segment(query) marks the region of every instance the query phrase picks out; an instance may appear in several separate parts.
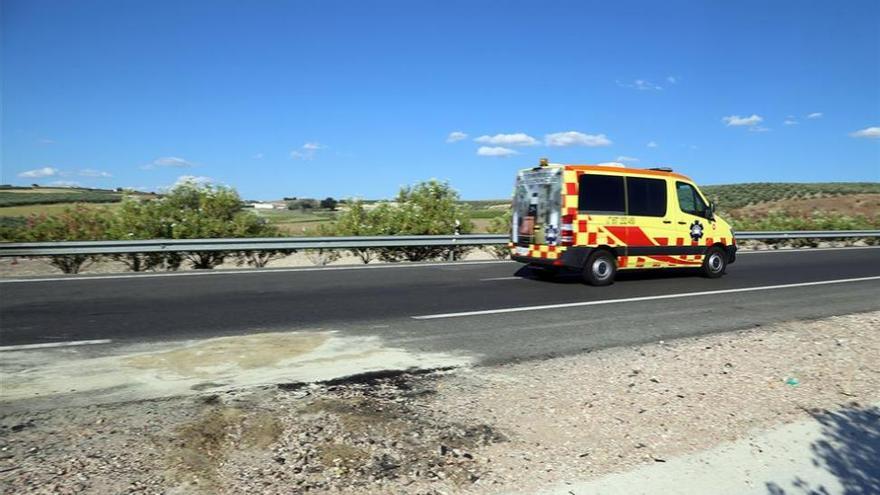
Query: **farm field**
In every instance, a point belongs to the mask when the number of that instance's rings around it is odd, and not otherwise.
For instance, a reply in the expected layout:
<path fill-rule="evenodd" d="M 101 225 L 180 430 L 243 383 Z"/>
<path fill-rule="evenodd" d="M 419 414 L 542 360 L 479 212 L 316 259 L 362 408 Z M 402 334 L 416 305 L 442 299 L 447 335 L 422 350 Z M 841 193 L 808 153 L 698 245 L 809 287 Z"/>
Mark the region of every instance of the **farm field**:
<path fill-rule="evenodd" d="M 13 206 L 6 206 L 0 207 L 0 217 L 27 217 L 31 215 L 50 214 L 56 213 L 74 205 L 74 201 L 69 203 L 36 204 Z M 112 209 L 118 207 L 121 203 L 99 203 L 92 206 Z"/>
<path fill-rule="evenodd" d="M 335 213 L 327 210 L 308 211 L 296 210 L 252 210 L 257 215 L 269 221 L 269 223 L 277 227 L 283 232 L 292 235 L 300 235 L 317 229 L 319 225 L 330 223 L 335 217 Z"/>

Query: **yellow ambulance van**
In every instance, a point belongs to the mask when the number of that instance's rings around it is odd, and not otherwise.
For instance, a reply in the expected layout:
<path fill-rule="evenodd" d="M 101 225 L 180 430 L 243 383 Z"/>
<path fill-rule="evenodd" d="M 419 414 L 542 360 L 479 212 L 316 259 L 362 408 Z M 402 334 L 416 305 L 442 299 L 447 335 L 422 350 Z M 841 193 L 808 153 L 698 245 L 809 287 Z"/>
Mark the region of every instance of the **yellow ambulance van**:
<path fill-rule="evenodd" d="M 728 264 L 735 262 L 736 246 L 733 232 L 729 224 L 715 214 L 714 204 L 710 203 L 692 180 L 667 168 L 637 169 L 620 166 L 551 164 L 543 158 L 538 167 L 522 170 L 517 174 L 512 209 L 511 255 L 514 260 L 531 265 L 540 278 L 551 278 L 561 271 L 577 270 L 590 285 L 612 284 L 617 270 L 656 268 L 698 268 L 706 277 L 717 278 L 724 274 Z"/>

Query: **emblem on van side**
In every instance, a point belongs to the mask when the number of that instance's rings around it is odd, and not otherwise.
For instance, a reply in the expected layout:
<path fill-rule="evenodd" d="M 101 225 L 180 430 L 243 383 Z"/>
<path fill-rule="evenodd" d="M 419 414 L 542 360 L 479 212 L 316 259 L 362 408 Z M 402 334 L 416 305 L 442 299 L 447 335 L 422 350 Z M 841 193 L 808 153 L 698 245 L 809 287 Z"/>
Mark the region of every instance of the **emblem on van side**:
<path fill-rule="evenodd" d="M 699 241 L 703 236 L 703 227 L 701 223 L 696 219 L 690 226 L 690 235 L 693 241 Z"/>

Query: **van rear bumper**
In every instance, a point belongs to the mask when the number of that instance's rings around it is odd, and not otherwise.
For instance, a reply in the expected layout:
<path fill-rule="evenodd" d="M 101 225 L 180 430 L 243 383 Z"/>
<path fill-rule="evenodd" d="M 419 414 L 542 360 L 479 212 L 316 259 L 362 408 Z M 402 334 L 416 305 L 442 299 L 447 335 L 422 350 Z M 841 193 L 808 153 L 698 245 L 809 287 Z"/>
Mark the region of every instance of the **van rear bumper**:
<path fill-rule="evenodd" d="M 534 265 L 559 268 L 568 268 L 578 270 L 582 269 L 593 248 L 581 247 L 568 247 L 565 251 L 561 253 L 560 257 L 556 259 L 537 258 L 528 256 L 512 255 L 511 260 L 519 262 Z"/>

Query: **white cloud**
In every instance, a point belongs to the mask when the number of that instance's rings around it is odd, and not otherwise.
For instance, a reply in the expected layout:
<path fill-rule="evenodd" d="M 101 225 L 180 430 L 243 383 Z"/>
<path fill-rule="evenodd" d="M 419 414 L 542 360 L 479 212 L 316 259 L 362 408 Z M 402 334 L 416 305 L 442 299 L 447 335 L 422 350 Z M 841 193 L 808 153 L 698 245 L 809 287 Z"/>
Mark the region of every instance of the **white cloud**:
<path fill-rule="evenodd" d="M 81 187 L 81 183 L 74 181 L 61 180 L 57 180 L 59 181 L 54 181 L 49 184 L 49 185 L 59 187 Z"/>
<path fill-rule="evenodd" d="M 596 164 L 600 166 L 621 167 L 625 167 L 627 166 L 623 163 L 617 162 L 611 161 L 613 162 L 603 162 Z"/>
<path fill-rule="evenodd" d="M 257 153 L 252 156 L 253 159 L 263 159 L 265 155 L 263 154 L 265 153 Z"/>
<path fill-rule="evenodd" d="M 147 164 L 142 166 L 141 168 L 147 170 L 159 167 L 176 168 L 187 168 L 194 167 L 195 164 L 182 158 L 171 156 L 166 157 L 160 157 Z"/>
<path fill-rule="evenodd" d="M 680 77 L 676 76 L 668 76 L 667 75 L 666 80 L 669 84 L 676 84 L 680 81 Z"/>
<path fill-rule="evenodd" d="M 722 118 L 722 121 L 726 123 L 727 126 L 754 126 L 762 122 L 764 120 L 760 115 L 754 114 L 748 117 L 741 117 L 737 115 L 726 116 Z"/>
<path fill-rule="evenodd" d="M 448 134 L 446 141 L 448 143 L 452 143 L 460 141 L 466 139 L 469 135 L 461 131 L 454 131 Z"/>
<path fill-rule="evenodd" d="M 766 127 L 760 126 L 752 126 L 747 129 L 751 132 L 767 132 L 771 130 L 771 129 Z"/>
<path fill-rule="evenodd" d="M 79 171 L 76 174 L 82 177 L 105 178 L 113 177 L 111 176 L 113 175 L 107 172 L 93 169 L 83 169 Z"/>
<path fill-rule="evenodd" d="M 51 167 L 43 167 L 41 168 L 35 169 L 22 172 L 18 174 L 18 177 L 27 178 L 39 178 L 50 177 L 55 176 L 60 174 L 60 172 L 57 168 Z"/>
<path fill-rule="evenodd" d="M 639 159 L 634 157 L 620 155 L 615 158 L 615 162 L 617 162 L 636 163 L 640 161 Z"/>
<path fill-rule="evenodd" d="M 798 125 L 799 123 L 796 118 L 797 117 L 791 116 L 787 116 L 785 120 L 784 119 L 783 124 L 789 126 L 794 125 Z"/>
<path fill-rule="evenodd" d="M 545 142 L 547 146 L 561 147 L 572 146 L 583 146 L 592 147 L 609 146 L 613 142 L 603 134 L 592 135 L 583 133 L 576 131 L 564 131 L 545 135 Z"/>
<path fill-rule="evenodd" d="M 477 155 L 481 156 L 498 157 L 507 157 L 519 154 L 516 150 L 511 149 L 502 147 L 497 147 L 481 146 L 477 151 Z"/>
<path fill-rule="evenodd" d="M 653 141 L 649 141 L 646 146 L 649 148 L 655 148 L 659 146 L 657 142 Z"/>
<path fill-rule="evenodd" d="M 854 132 L 850 134 L 851 137 L 860 138 L 876 139 L 880 139 L 880 127 L 869 127 Z"/>
<path fill-rule="evenodd" d="M 817 119 L 823 117 L 823 113 L 821 112 L 814 112 L 809 114 L 805 117 L 808 119 Z"/>
<path fill-rule="evenodd" d="M 626 83 L 619 81 L 615 82 L 619 85 L 617 86 L 634 89 L 642 91 L 658 91 L 663 89 L 661 86 L 650 81 L 642 79 L 636 79 L 630 83 Z"/>
<path fill-rule="evenodd" d="M 485 135 L 475 138 L 474 141 L 483 144 L 499 145 L 508 146 L 533 146 L 539 144 L 538 140 L 524 133 L 513 133 L 511 134 L 497 134 L 493 136 Z"/>
<path fill-rule="evenodd" d="M 316 156 L 318 150 L 326 148 L 326 146 L 316 142 L 307 142 L 298 149 L 290 151 L 290 157 L 295 160 L 313 160 Z"/>

